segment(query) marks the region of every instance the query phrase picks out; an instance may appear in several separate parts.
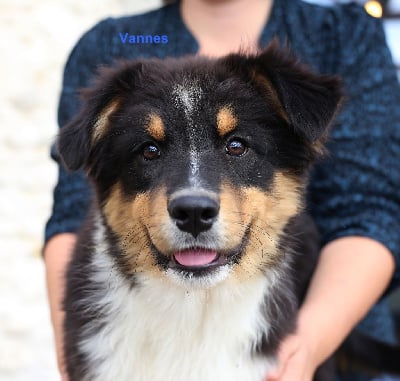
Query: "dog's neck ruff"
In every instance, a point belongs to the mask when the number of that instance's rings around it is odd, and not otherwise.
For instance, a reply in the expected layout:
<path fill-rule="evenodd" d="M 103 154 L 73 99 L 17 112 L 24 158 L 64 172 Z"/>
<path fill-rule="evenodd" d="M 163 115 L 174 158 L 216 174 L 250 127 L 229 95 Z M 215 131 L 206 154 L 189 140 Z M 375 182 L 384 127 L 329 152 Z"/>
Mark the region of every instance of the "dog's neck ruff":
<path fill-rule="evenodd" d="M 89 301 L 100 308 L 102 318 L 87 327 L 79 344 L 80 349 L 87 358 L 92 373 L 82 381 L 163 381 L 167 380 L 182 381 L 213 381 L 217 380 L 242 381 L 263 380 L 274 361 L 254 354 L 254 345 L 260 341 L 261 335 L 268 335 L 270 325 L 261 312 L 264 296 L 273 285 L 274 275 L 254 277 L 243 283 L 229 284 L 224 282 L 210 289 L 187 289 L 166 278 L 162 279 L 151 274 L 136 274 L 136 286 L 132 288 L 128 281 L 118 271 L 114 260 L 109 254 L 109 248 L 105 238 L 105 228 L 98 219 L 94 233 L 94 239 L 96 250 L 92 258 L 92 272 L 89 280 L 102 293 Z"/>

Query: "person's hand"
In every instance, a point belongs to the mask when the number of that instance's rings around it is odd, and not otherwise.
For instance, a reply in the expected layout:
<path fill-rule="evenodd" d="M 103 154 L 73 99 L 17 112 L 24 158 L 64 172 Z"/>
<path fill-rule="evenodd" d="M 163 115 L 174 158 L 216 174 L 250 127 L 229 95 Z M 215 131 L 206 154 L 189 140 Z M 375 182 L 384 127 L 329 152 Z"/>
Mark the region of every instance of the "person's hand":
<path fill-rule="evenodd" d="M 278 368 L 267 376 L 266 381 L 312 381 L 317 366 L 315 363 L 313 352 L 309 343 L 298 333 L 296 333 L 286 338 L 282 344 L 278 353 Z"/>

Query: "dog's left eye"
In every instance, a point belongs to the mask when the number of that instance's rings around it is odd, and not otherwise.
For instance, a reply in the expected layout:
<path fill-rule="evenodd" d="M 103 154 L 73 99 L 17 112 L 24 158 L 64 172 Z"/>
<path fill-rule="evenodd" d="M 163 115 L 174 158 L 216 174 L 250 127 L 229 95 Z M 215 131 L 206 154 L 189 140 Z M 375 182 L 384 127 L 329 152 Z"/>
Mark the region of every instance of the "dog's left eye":
<path fill-rule="evenodd" d="M 242 141 L 237 139 L 232 139 L 234 140 L 229 141 L 227 145 L 226 146 L 226 153 L 232 156 L 240 156 L 244 155 L 247 151 L 248 149 L 246 145 Z"/>
<path fill-rule="evenodd" d="M 142 154 L 144 159 L 147 160 L 154 160 L 159 158 L 161 153 L 160 152 L 159 148 L 153 144 L 147 144 L 143 149 Z"/>

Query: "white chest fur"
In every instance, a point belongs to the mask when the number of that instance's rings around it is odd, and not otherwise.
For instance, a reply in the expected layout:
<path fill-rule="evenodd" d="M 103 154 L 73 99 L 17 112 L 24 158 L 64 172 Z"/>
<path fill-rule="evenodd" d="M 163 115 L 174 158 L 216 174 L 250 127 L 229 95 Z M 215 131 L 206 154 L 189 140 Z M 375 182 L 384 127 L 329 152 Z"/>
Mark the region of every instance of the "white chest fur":
<path fill-rule="evenodd" d="M 273 359 L 259 358 L 251 354 L 251 343 L 255 343 L 262 333 L 268 333 L 269 325 L 260 312 L 260 307 L 271 282 L 264 276 L 233 287 L 223 283 L 209 290 L 186 290 L 170 281 L 143 275 L 138 276 L 138 285 L 131 289 L 125 280 L 116 270 L 111 259 L 99 246 L 93 261 L 93 271 L 90 280 L 99 284 L 104 292 L 97 300 L 106 316 L 100 329 L 89 327 L 79 345 L 89 360 L 90 375 L 82 380 L 87 381 L 257 381 L 264 380 L 268 370 L 273 364 Z"/>

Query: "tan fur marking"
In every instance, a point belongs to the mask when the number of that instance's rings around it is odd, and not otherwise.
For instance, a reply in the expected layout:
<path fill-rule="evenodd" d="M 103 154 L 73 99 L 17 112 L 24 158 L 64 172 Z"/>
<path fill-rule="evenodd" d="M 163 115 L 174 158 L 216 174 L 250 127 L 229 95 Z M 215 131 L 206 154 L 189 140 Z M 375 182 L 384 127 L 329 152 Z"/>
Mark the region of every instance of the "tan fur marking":
<path fill-rule="evenodd" d="M 226 233 L 232 241 L 236 241 L 238 236 L 242 238 L 246 227 L 250 228 L 249 241 L 245 253 L 240 263 L 235 267 L 232 281 L 244 281 L 260 273 L 265 266 L 273 266 L 281 254 L 278 250 L 279 239 L 285 226 L 291 217 L 295 216 L 301 209 L 301 190 L 303 186 L 299 181 L 283 173 L 278 172 L 275 176 L 272 191 L 266 192 L 254 187 L 241 190 L 232 186 L 233 193 L 241 192 L 240 207 L 236 207 L 237 210 L 232 210 L 235 196 L 223 196 L 231 199 L 227 210 L 221 207 L 222 218 L 227 222 Z M 243 228 L 238 233 L 238 226 Z M 239 221 L 235 216 L 239 216 Z"/>
<path fill-rule="evenodd" d="M 119 242 L 123 256 L 122 260 L 126 267 L 126 270 L 130 273 L 146 272 L 147 273 L 160 274 L 161 270 L 156 265 L 151 249 L 149 238 L 148 226 L 154 224 L 153 219 L 156 215 L 151 212 L 150 204 L 152 203 L 152 196 L 148 193 L 139 194 L 131 200 L 124 199 L 121 187 L 118 183 L 113 189 L 109 198 L 104 207 L 104 213 L 109 225 L 119 238 Z"/>
<path fill-rule="evenodd" d="M 218 111 L 217 116 L 217 129 L 220 136 L 222 137 L 226 135 L 235 129 L 237 125 L 237 119 L 234 115 L 232 109 L 228 106 L 224 106 Z"/>
<path fill-rule="evenodd" d="M 225 250 L 233 249 L 241 245 L 241 243 L 246 232 L 246 227 L 250 225 L 251 219 L 251 213 L 249 213 L 244 209 L 242 189 L 237 187 L 227 182 L 221 184 L 220 199 L 220 222 L 223 241 L 221 242 L 221 246 L 226 248 Z"/>
<path fill-rule="evenodd" d="M 327 153 L 327 150 L 325 144 L 326 138 L 327 137 L 323 136 L 313 143 L 312 142 L 312 146 L 314 150 L 317 154 L 318 155 L 322 157 L 323 156 Z"/>
<path fill-rule="evenodd" d="M 164 124 L 160 116 L 156 114 L 153 113 L 148 116 L 148 124 L 146 129 L 149 134 L 157 141 L 161 141 L 165 139 L 165 129 Z"/>
<path fill-rule="evenodd" d="M 115 112 L 119 104 L 117 100 L 113 101 L 107 106 L 104 109 L 99 115 L 93 128 L 92 139 L 92 143 L 93 143 L 97 142 L 100 138 L 104 136 L 109 126 L 109 116 L 114 112 Z"/>
<path fill-rule="evenodd" d="M 261 74 L 254 72 L 253 74 L 253 78 L 255 82 L 262 90 L 262 94 L 265 98 L 270 104 L 275 111 L 280 116 L 289 124 L 289 117 L 280 100 L 277 92 L 275 88 L 268 78 Z"/>
<path fill-rule="evenodd" d="M 152 242 L 159 251 L 166 255 L 171 254 L 172 246 L 171 248 L 172 243 L 169 239 L 171 231 L 171 223 L 169 214 L 167 208 L 167 199 L 166 190 L 164 187 L 160 187 L 156 192 L 153 192 L 150 202 L 148 215 L 144 216 L 143 219 Z"/>

